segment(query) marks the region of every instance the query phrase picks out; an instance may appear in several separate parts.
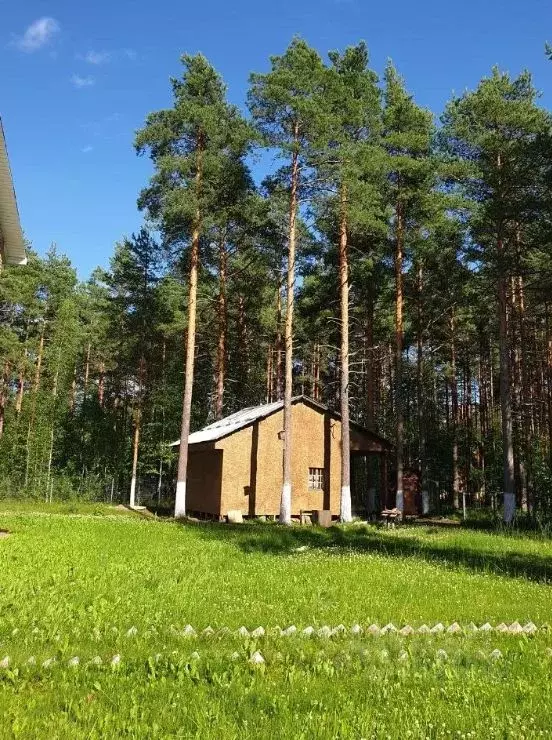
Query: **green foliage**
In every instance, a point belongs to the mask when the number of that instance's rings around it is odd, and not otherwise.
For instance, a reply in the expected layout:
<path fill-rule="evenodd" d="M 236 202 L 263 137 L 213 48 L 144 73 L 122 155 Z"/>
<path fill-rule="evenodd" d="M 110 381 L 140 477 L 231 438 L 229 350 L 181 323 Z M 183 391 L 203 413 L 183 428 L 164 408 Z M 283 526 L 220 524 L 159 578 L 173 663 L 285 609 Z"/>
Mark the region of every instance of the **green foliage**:
<path fill-rule="evenodd" d="M 139 199 L 139 207 L 147 211 L 150 217 L 158 222 L 164 231 L 168 244 L 182 244 L 191 234 L 197 222 L 198 212 L 205 228 L 209 223 L 210 213 L 216 209 L 220 195 L 219 187 L 229 161 L 247 152 L 251 139 L 251 131 L 236 108 L 225 101 L 225 87 L 219 75 L 202 55 L 193 56 L 185 55 L 181 59 L 184 69 L 182 79 L 171 79 L 174 103 L 173 107 L 150 114 L 143 129 L 137 133 L 135 143 L 138 154 L 148 152 L 155 166 L 155 173 L 148 188 L 143 190 Z M 198 188 L 197 177 L 201 169 L 201 182 Z"/>
<path fill-rule="evenodd" d="M 497 265 L 496 243 L 498 238 L 513 245 L 517 230 L 528 225 L 537 216 L 542 203 L 539 197 L 545 152 L 549 147 L 550 116 L 536 105 L 537 94 L 530 75 L 527 71 L 514 80 L 494 67 L 491 76 L 482 80 L 476 90 L 450 102 L 443 117 L 443 136 L 449 153 L 469 166 L 462 181 L 467 194 L 478 205 L 472 223 L 472 247 L 476 256 L 496 271 Z M 523 263 L 530 250 L 525 248 L 522 256 L 511 245 L 498 268 L 510 275 L 516 267 L 523 270 Z M 526 236 L 531 237 L 531 229 Z"/>
<path fill-rule="evenodd" d="M 296 148 L 299 152 L 305 144 L 316 137 L 323 112 L 324 68 L 322 61 L 317 52 L 301 39 L 295 38 L 283 55 L 270 57 L 271 71 L 267 73 L 253 73 L 250 77 L 250 88 L 248 96 L 249 108 L 257 125 L 264 136 L 268 145 L 280 149 L 289 156 Z"/>
<path fill-rule="evenodd" d="M 497 507 L 503 489 L 498 374 L 497 277 L 506 277 L 509 307 L 508 350 L 511 357 L 516 488 L 542 518 L 549 515 L 552 412 L 551 408 L 552 168 L 549 113 L 540 106 L 529 72 L 514 78 L 496 68 L 473 89 L 450 101 L 437 129 L 431 113 L 418 105 L 391 62 L 379 82 L 364 41 L 323 57 L 303 40 L 296 37 L 282 54 L 271 57 L 268 71 L 251 74 L 247 101 L 252 120 L 228 103 L 224 81 L 203 55 L 183 55 L 181 76 L 172 80 L 172 106 L 150 114 L 134 139 L 137 152 L 151 157 L 154 173 L 138 199 L 149 228 L 117 243 L 111 265 L 80 285 L 68 260 L 53 249 L 42 259 L 30 249 L 28 266 L 4 269 L 0 279 L 0 493 L 49 500 L 73 495 L 126 501 L 132 458 L 132 434 L 139 419 L 141 434 L 138 462 L 139 499 L 170 504 L 175 455 L 169 445 L 179 435 L 183 384 L 183 338 L 187 330 L 189 256 L 192 234 L 198 231 L 200 256 L 195 384 L 191 428 L 196 430 L 219 415 L 281 397 L 284 312 L 282 299 L 289 229 L 291 163 L 296 155 L 299 174 L 293 392 L 314 395 L 334 409 L 340 405 L 338 241 L 341 217 L 347 221 L 349 276 L 350 409 L 353 418 L 394 440 L 399 399 L 403 399 L 405 466 L 418 470 L 435 503 L 450 508 L 455 474 L 470 506 Z M 399 222 L 403 224 L 404 346 L 400 381 L 396 377 L 394 256 Z M 255 153 L 276 162 L 258 188 L 248 167 Z M 458 419 L 453 421 L 453 395 L 458 399 Z M 458 444 L 456 471 L 452 452 Z M 498 256 L 498 236 L 505 248 Z"/>

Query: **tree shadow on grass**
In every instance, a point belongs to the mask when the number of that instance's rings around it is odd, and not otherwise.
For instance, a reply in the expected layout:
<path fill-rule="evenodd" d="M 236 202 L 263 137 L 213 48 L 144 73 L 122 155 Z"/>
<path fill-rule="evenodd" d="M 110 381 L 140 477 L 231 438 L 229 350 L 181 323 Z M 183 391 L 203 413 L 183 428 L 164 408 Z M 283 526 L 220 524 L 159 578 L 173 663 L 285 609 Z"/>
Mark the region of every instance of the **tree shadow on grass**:
<path fill-rule="evenodd" d="M 445 567 L 463 567 L 477 572 L 492 573 L 503 576 L 522 577 L 532 581 L 547 582 L 552 578 L 552 557 L 548 556 L 518 552 L 495 552 L 474 549 L 467 541 L 465 547 L 434 539 L 424 539 L 414 536 L 388 536 L 377 527 L 372 526 L 340 527 L 335 526 L 325 529 L 314 527 L 285 527 L 274 524 L 246 523 L 238 525 L 207 523 L 185 525 L 196 528 L 202 537 L 213 540 L 230 542 L 245 553 L 259 552 L 280 555 L 301 553 L 302 549 L 324 550 L 328 552 L 348 550 L 397 558 L 412 557 L 435 563 Z"/>

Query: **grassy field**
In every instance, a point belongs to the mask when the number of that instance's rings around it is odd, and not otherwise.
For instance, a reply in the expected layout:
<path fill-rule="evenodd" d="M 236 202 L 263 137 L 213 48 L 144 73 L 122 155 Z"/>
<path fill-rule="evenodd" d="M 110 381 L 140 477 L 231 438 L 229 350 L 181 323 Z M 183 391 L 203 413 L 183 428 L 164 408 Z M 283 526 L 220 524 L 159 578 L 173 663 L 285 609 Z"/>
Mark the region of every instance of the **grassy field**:
<path fill-rule="evenodd" d="M 410 527 L 389 531 L 368 527 L 285 530 L 275 525 L 184 525 L 142 517 L 106 507 L 42 507 L 1 505 L 0 528 L 11 532 L 0 544 L 0 736 L 23 738 L 145 738 L 184 737 L 215 738 L 516 738 L 551 737 L 552 632 L 541 626 L 551 620 L 552 542 L 534 537 L 496 535 L 457 528 Z M 371 635 L 366 628 L 391 622 L 399 627 L 460 623 L 460 634 Z M 539 626 L 535 635 L 471 631 L 468 624 L 517 622 Z M 346 627 L 331 637 L 300 635 L 303 628 Z M 250 632 L 261 625 L 267 633 L 256 637 L 237 634 L 242 625 Z M 282 636 L 278 629 L 296 625 L 297 633 Z M 350 633 L 356 623 L 363 628 L 362 634 Z M 200 634 L 209 625 L 213 635 Z"/>

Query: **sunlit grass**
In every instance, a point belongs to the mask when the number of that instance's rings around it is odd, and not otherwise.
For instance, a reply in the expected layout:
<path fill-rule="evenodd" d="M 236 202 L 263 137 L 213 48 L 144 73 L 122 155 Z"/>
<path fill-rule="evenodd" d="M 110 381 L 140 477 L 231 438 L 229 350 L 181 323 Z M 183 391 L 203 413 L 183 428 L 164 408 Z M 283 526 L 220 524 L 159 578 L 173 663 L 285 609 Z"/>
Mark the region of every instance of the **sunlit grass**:
<path fill-rule="evenodd" d="M 3 686 L 0 701 L 0 716 L 5 737 L 150 737 L 265 738 L 446 737 L 457 732 L 474 737 L 548 737 L 552 634 L 542 629 L 535 636 L 503 634 L 388 636 L 279 637 L 274 627 L 340 625 L 435 624 L 531 621 L 539 626 L 551 620 L 551 593 L 546 581 L 552 560 L 552 543 L 532 538 L 509 537 L 462 530 L 416 527 L 390 531 L 360 527 L 325 530 L 295 528 L 289 531 L 274 525 L 182 525 L 117 511 L 116 519 L 109 508 L 42 509 L 38 515 L 23 507 L 2 511 L 0 527 L 12 533 L 0 541 L 0 659 L 9 658 L 8 667 L 0 669 Z M 183 637 L 182 630 L 189 623 L 199 632 L 210 624 L 217 632 L 213 637 Z M 242 624 L 250 631 L 261 624 L 268 634 L 256 639 L 235 635 Z M 248 659 L 258 650 L 265 662 L 255 667 Z"/>

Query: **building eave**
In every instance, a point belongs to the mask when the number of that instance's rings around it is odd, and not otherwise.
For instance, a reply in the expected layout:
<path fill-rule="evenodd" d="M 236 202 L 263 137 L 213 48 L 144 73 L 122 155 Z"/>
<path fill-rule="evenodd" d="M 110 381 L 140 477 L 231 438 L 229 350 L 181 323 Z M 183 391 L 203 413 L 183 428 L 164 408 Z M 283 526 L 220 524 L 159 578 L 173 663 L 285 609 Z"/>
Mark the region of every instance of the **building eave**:
<path fill-rule="evenodd" d="M 12 265 L 23 265 L 27 263 L 25 248 L 25 242 L 21 226 L 11 170 L 9 162 L 6 143 L 1 118 L 0 121 L 0 245 L 5 263 Z"/>

